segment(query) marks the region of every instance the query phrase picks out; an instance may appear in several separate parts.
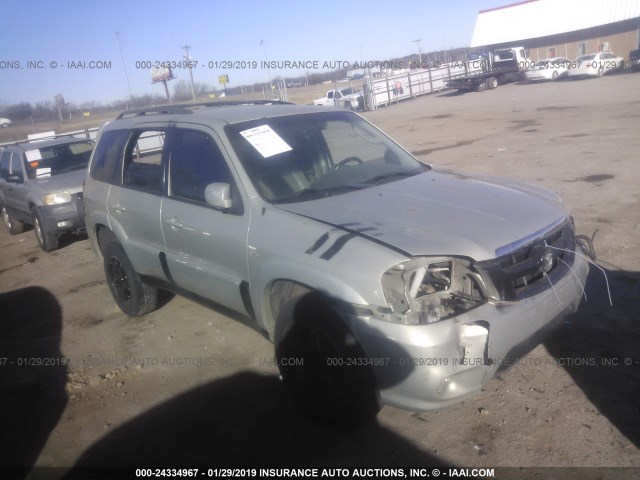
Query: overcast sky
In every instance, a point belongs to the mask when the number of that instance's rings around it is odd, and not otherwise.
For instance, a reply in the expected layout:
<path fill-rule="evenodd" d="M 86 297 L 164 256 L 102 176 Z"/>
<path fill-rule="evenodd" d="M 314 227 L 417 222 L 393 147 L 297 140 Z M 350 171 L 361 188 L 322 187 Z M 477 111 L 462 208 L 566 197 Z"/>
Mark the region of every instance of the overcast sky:
<path fill-rule="evenodd" d="M 322 71 L 326 61 L 335 66 L 364 61 L 381 61 L 418 52 L 418 45 L 413 41 L 420 38 L 423 51 L 469 46 L 478 11 L 511 3 L 505 0 L 418 0 L 386 1 L 372 0 L 221 1 L 189 0 L 90 1 L 2 0 L 3 27 L 0 31 L 0 104 L 5 105 L 26 101 L 33 103 L 53 99 L 56 94 L 63 94 L 66 101 L 78 104 L 93 100 L 104 103 L 129 97 L 129 86 L 133 95 L 164 93 L 161 84 L 152 85 L 149 66 L 165 60 L 179 62 L 184 59 L 183 45 L 190 45 L 192 59 L 198 62 L 193 72 L 195 81 L 218 87 L 218 76 L 228 74 L 231 86 L 263 82 L 278 75 L 293 77 L 304 74 L 304 70 L 280 71 L 263 68 L 262 62 L 304 62 L 310 73 Z M 187 69 L 173 69 L 178 79 L 188 79 Z"/>

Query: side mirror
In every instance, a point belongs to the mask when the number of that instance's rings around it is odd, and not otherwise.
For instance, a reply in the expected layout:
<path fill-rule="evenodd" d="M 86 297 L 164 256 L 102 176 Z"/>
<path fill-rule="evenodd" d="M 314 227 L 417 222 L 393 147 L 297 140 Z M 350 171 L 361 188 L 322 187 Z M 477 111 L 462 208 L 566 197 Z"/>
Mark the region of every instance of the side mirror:
<path fill-rule="evenodd" d="M 11 174 L 6 177 L 6 181 L 10 183 L 22 183 L 23 181 L 22 177 L 19 175 L 15 174 Z"/>
<path fill-rule="evenodd" d="M 205 199 L 208 204 L 216 208 L 223 210 L 227 210 L 232 207 L 232 203 L 230 191 L 230 185 L 226 183 L 210 183 L 205 189 Z"/>

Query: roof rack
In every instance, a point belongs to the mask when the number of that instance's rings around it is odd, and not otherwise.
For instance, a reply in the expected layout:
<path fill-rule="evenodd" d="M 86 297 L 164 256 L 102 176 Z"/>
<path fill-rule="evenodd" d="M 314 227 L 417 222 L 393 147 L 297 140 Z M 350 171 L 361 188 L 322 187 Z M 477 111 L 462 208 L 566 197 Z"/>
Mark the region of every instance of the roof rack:
<path fill-rule="evenodd" d="M 293 103 L 276 100 L 250 100 L 248 101 L 234 101 L 212 102 L 206 102 L 190 104 L 184 104 L 166 105 L 157 107 L 143 108 L 124 111 L 117 116 L 116 119 L 128 118 L 138 116 L 143 116 L 151 114 L 193 114 L 192 107 L 214 107 L 231 106 L 254 105 L 293 105 Z"/>
<path fill-rule="evenodd" d="M 77 139 L 79 141 L 83 141 L 87 138 L 76 137 L 71 133 L 66 133 L 64 134 L 56 134 L 49 136 L 32 139 L 25 139 L 3 144 L 3 146 L 16 146 L 28 144 L 35 144 L 41 142 L 56 140 L 63 140 L 69 138 Z"/>

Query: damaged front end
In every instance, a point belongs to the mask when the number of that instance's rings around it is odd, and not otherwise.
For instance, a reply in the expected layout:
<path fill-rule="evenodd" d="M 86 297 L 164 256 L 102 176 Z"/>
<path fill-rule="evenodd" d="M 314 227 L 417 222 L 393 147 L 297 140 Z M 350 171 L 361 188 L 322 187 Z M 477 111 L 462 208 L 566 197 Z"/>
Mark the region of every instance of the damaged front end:
<path fill-rule="evenodd" d="M 378 310 L 382 319 L 396 323 L 415 325 L 429 324 L 446 319 L 472 309 L 488 301 L 487 287 L 482 277 L 469 259 L 450 257 L 418 257 L 401 263 L 386 271 L 381 279 L 384 295 L 390 308 Z"/>
<path fill-rule="evenodd" d="M 566 219 L 560 225 L 553 227 L 542 235 L 538 234 L 498 249 L 499 256 L 494 259 L 478 262 L 462 257 L 416 257 L 394 266 L 383 274 L 381 282 L 388 308 L 379 309 L 381 318 L 390 322 L 414 325 L 431 324 L 469 311 L 488 302 L 495 305 L 517 302 L 540 290 L 539 282 L 543 281 L 543 288 L 553 288 L 553 284 L 566 274 L 574 260 L 575 240 L 572 220 Z"/>
<path fill-rule="evenodd" d="M 357 316 L 360 320 L 351 324 L 369 357 L 390 357 L 389 366 L 374 368 L 383 401 L 396 406 L 418 410 L 431 410 L 455 403 L 479 391 L 501 366 L 514 363 L 509 354 L 514 347 L 535 338 L 542 332 L 578 308 L 589 268 L 585 256 L 577 253 L 572 220 L 563 219 L 535 234 L 501 248 L 494 259 L 477 261 L 464 257 L 448 256 L 416 257 L 400 262 L 382 274 L 380 280 L 386 305 L 368 309 L 370 314 Z"/>

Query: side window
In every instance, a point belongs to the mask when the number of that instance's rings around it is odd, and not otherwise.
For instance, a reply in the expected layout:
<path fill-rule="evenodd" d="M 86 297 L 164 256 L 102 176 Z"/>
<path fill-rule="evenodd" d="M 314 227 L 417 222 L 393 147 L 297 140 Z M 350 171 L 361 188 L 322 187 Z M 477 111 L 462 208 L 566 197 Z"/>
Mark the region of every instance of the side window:
<path fill-rule="evenodd" d="M 162 158 L 165 142 L 165 132 L 161 130 L 146 130 L 136 132 L 131 139 L 125 152 L 123 171 L 123 186 L 126 186 L 147 191 L 151 193 L 162 194 L 163 184 L 163 177 Z"/>
<path fill-rule="evenodd" d="M 10 173 L 10 164 L 11 152 L 7 151 L 5 151 L 0 158 L 0 176 L 2 179 L 6 179 L 6 178 Z"/>
<path fill-rule="evenodd" d="M 99 142 L 96 147 L 90 170 L 90 176 L 96 180 L 109 183 L 113 183 L 114 179 L 114 174 L 123 150 L 128 134 L 128 130 L 116 130 L 106 132 L 101 136 Z"/>
<path fill-rule="evenodd" d="M 195 130 L 177 130 L 171 149 L 170 172 L 170 195 L 181 198 L 198 202 L 205 203 L 205 190 L 207 185 L 218 182 L 232 184 L 232 176 L 224 156 L 211 136 Z"/>

